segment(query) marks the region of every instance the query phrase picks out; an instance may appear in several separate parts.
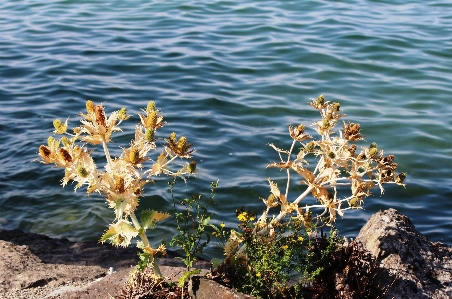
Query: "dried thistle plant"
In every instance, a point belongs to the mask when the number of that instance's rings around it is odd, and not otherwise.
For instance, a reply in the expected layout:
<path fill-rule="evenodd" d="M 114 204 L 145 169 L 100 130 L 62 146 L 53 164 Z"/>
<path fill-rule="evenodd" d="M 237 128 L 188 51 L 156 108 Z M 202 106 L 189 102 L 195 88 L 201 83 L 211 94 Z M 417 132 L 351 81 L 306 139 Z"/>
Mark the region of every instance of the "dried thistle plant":
<path fill-rule="evenodd" d="M 101 194 L 106 200 L 109 207 L 115 210 L 115 219 L 101 239 L 101 242 L 109 241 L 112 245 L 127 247 L 135 237 L 139 236 L 141 240 L 137 245 L 142 249 L 140 267 L 152 265 L 157 276 L 161 275 L 155 258 L 164 255 L 166 250 L 163 244 L 155 248 L 151 247 L 145 231 L 154 228 L 158 222 L 168 218 L 169 214 L 151 210 L 145 210 L 140 215 L 140 221 L 135 214 L 144 186 L 152 181 L 152 178 L 162 174 L 185 179 L 196 171 L 196 161 L 186 162 L 176 172 L 170 169 L 176 159 L 189 159 L 193 150 L 184 135 L 177 141 L 176 133 L 172 133 L 155 161 L 149 158 L 148 154 L 157 148 L 155 136 L 156 131 L 164 125 L 163 116 L 151 100 L 140 116 L 140 122 L 135 128 L 135 135 L 128 148 L 124 148 L 120 157 L 111 158 L 107 144 L 112 141 L 111 136 L 114 132 L 122 131 L 119 126 L 121 122 L 130 118 L 125 108 L 111 113 L 108 117 L 102 104 L 96 105 L 91 101 L 86 101 L 86 107 L 87 113 L 81 113 L 81 125 L 73 129 L 73 133 L 68 133 L 68 119 L 64 123 L 57 119 L 53 122 L 55 129 L 54 134 L 65 135 L 58 139 L 50 136 L 46 145 L 40 145 L 39 150 L 40 162 L 46 164 L 52 164 L 65 169 L 65 175 L 62 181 L 63 187 L 71 181 L 76 182 L 75 191 L 86 184 L 88 196 L 94 192 Z M 86 143 L 93 145 L 102 144 L 107 162 L 104 171 L 98 169 L 91 155 L 92 151 L 87 149 Z M 151 165 L 146 171 L 143 164 L 151 160 Z"/>
<path fill-rule="evenodd" d="M 307 231 L 323 225 L 330 225 L 336 220 L 337 215 L 344 216 L 344 211 L 361 208 L 365 198 L 371 195 L 371 189 L 378 187 L 383 194 L 383 184 L 390 183 L 404 185 L 405 173 L 396 174 L 397 164 L 393 162 L 394 155 L 384 156 L 384 152 L 374 143 L 357 151 L 357 146 L 353 142 L 363 140 L 359 124 L 343 122 L 342 130 L 334 131 L 340 119 L 346 115 L 341 113 L 340 104 L 335 102 L 329 103 L 322 95 L 315 99 L 311 99 L 310 105 L 320 111 L 321 119 L 311 125 L 320 137 L 316 139 L 305 133 L 306 125 L 288 126 L 289 134 L 292 139 L 292 144 L 288 150 L 278 148 L 273 144 L 269 144 L 279 155 L 280 161 L 269 164 L 267 168 L 278 168 L 286 172 L 287 176 L 285 190 L 281 191 L 277 184 L 269 179 L 270 193 L 268 198 L 262 200 L 266 206 L 262 215 L 255 221 L 253 234 L 267 238 L 275 235 L 275 230 L 284 218 L 291 217 L 303 223 Z M 242 259 L 247 245 L 241 244 L 244 238 L 233 230 L 231 236 L 225 247 L 226 260 Z M 302 193 L 292 197 L 289 193 L 293 172 L 302 177 L 300 183 L 307 188 Z M 307 161 L 308 156 L 313 156 L 318 163 L 312 167 Z M 279 212 L 272 218 L 268 217 L 270 210 L 279 207 Z M 309 204 L 302 201 L 310 195 L 315 199 L 315 203 Z M 301 144 L 300 152 L 294 153 L 297 143 Z M 320 210 L 317 214 L 313 213 Z"/>

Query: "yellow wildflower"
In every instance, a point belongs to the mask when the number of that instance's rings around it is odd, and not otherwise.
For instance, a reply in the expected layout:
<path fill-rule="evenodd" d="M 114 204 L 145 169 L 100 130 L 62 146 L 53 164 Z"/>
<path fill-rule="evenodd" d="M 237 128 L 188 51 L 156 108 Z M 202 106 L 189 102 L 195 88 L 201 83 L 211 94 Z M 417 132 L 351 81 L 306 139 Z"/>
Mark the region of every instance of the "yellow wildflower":
<path fill-rule="evenodd" d="M 247 213 L 245 212 L 243 212 L 237 216 L 238 220 L 242 222 L 245 222 L 247 219 Z"/>

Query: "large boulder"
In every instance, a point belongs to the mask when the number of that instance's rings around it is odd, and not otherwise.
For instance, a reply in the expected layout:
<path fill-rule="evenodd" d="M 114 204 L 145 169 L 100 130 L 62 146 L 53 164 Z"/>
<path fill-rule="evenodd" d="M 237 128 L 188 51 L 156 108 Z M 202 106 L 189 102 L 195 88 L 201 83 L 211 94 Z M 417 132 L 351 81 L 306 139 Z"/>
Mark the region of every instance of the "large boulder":
<path fill-rule="evenodd" d="M 452 247 L 438 242 L 433 244 L 426 237 L 416 230 L 409 218 L 392 209 L 375 213 L 362 228 L 356 239 L 377 259 L 381 269 L 374 279 L 381 287 L 384 298 L 452 298 Z"/>

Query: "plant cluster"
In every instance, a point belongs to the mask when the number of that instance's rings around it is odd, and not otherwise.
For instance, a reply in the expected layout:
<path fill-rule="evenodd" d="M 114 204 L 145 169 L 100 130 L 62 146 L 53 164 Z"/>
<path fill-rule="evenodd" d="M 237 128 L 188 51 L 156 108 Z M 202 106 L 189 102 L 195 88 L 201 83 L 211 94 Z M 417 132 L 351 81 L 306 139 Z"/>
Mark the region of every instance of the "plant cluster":
<path fill-rule="evenodd" d="M 245 269 L 243 281 L 250 284 L 251 293 L 267 286 L 270 295 L 274 294 L 274 290 L 281 283 L 285 284 L 293 270 L 300 276 L 302 268 L 308 269 L 308 274 L 301 278 L 300 284 L 306 276 L 312 278 L 316 273 L 311 273 L 309 251 L 302 241 L 298 244 L 295 240 L 304 239 L 303 232 L 308 236 L 314 236 L 318 228 L 333 224 L 338 215 L 343 216 L 346 210 L 361 208 L 365 198 L 371 195 L 371 189 L 378 187 L 383 194 L 383 184 L 392 183 L 403 185 L 406 173 L 396 174 L 397 166 L 392 155 L 386 155 L 374 142 L 367 146 L 362 146 L 359 150 L 355 142 L 364 139 L 358 123 L 343 122 L 342 130 L 334 130 L 340 119 L 346 115 L 341 113 L 340 104 L 327 102 L 322 95 L 308 103 L 320 112 L 321 120 L 313 123 L 313 127 L 319 136 L 317 140 L 305 132 L 306 126 L 302 124 L 295 126 L 289 125 L 288 131 L 292 141 L 289 149 L 280 149 L 273 144 L 269 145 L 278 153 L 280 161 L 268 164 L 268 168 L 278 168 L 286 173 L 285 190 L 281 191 L 276 182 L 269 180 L 270 194 L 267 199 L 261 198 L 266 207 L 259 218 L 243 211 L 238 215 L 241 232 L 233 231 L 225 245 L 225 262 L 236 269 Z M 302 178 L 296 180 L 305 187 L 304 191 L 292 197 L 289 193 L 293 172 Z M 301 265 L 302 256 L 302 252 L 307 253 L 308 260 Z M 315 201 L 306 202 L 310 194 Z M 270 216 L 270 210 L 276 211 L 276 215 Z M 310 159 L 316 162 L 312 167 L 309 163 Z M 296 144 L 300 146 L 297 151 Z M 320 210 L 317 214 L 313 213 Z"/>
<path fill-rule="evenodd" d="M 230 286 L 244 293 L 259 297 L 277 297 L 292 291 L 291 286 L 291 281 L 295 273 L 303 273 L 306 256 L 306 243 L 309 238 L 302 223 L 296 218 L 288 218 L 274 226 L 274 231 L 270 233 L 270 229 L 266 231 L 258 237 L 253 233 L 256 224 L 255 219 L 256 215 L 249 211 L 245 211 L 243 208 L 236 211 L 237 217 L 240 222 L 239 227 L 239 231 L 232 231 L 229 241 L 230 246 L 232 238 L 238 242 L 240 238 L 247 247 L 246 254 L 242 254 L 233 260 L 230 255 L 226 254 L 230 259 L 226 259 L 216 270 L 215 274 L 219 281 L 227 281 Z M 268 221 L 265 225 L 270 225 L 270 218 Z M 225 247 L 226 252 L 231 247 Z"/>
<path fill-rule="evenodd" d="M 215 234 L 219 230 L 214 224 L 210 223 L 212 214 L 208 212 L 209 204 L 212 202 L 215 195 L 215 191 L 218 187 L 219 181 L 210 183 L 211 190 L 210 197 L 207 203 L 205 205 L 201 200 L 201 194 L 194 194 L 189 198 L 184 199 L 179 203 L 184 207 L 184 211 L 180 212 L 176 212 L 176 203 L 172 192 L 175 182 L 169 182 L 172 197 L 179 234 L 173 237 L 170 242 L 171 247 L 176 245 L 184 251 L 184 256 L 179 258 L 183 261 L 189 271 L 197 260 L 197 255 L 203 253 L 203 249 L 207 246 L 210 241 L 210 235 L 207 231 L 207 228 L 211 228 Z"/>
<path fill-rule="evenodd" d="M 115 219 L 100 240 L 118 246 L 128 246 L 136 236 L 142 238 L 137 244 L 141 250 L 137 273 L 133 273 L 123 294 L 125 298 L 165 298 L 152 295 L 170 289 L 173 285 L 164 284 L 156 259 L 167 252 L 163 241 L 156 249 L 150 245 L 146 232 L 171 215 L 153 210 L 143 210 L 138 219 L 135 215 L 144 186 L 152 182 L 155 177 L 163 174 L 175 178 L 169 184 L 179 234 L 171 238 L 170 245 L 179 247 L 185 253 L 181 258 L 188 270 L 179 280 L 178 297 L 184 297 L 187 278 L 199 272 L 192 267 L 210 241 L 210 235 L 217 237 L 223 246 L 225 258 L 214 271 L 214 278 L 245 293 L 266 298 L 300 297 L 308 290 L 327 290 L 331 294 L 347 294 L 355 298 L 364 298 L 373 291 L 371 281 L 376 268 L 375 261 L 356 244 L 344 245 L 344 241 L 333 229 L 328 237 L 316 237 L 318 229 L 333 225 L 338 215 L 343 217 L 346 210 L 361 208 L 365 198 L 372 195 L 371 190 L 378 188 L 382 195 L 384 183 L 404 185 L 405 173 L 398 173 L 393 155 L 385 155 L 375 142 L 358 148 L 356 142 L 364 139 L 358 123 L 342 122 L 342 129 L 335 129 L 343 116 L 339 103 L 328 102 L 322 95 L 308 103 L 320 112 L 321 119 L 311 125 L 319 137 L 315 139 L 307 133 L 305 124 L 287 127 L 292 144 L 285 150 L 269 144 L 278 153 L 279 161 L 268 164 L 267 168 L 279 168 L 285 175 L 283 191 L 276 182 L 269 179 L 270 195 L 261 199 L 265 206 L 260 216 L 244 208 L 237 210 L 238 230 L 231 230 L 227 238 L 224 222 L 218 227 L 211 223 L 212 215 L 208 210 L 219 184 L 211 182 L 210 200 L 204 204 L 199 193 L 180 201 L 183 211 L 178 211 L 173 193 L 176 177 L 185 179 L 196 172 L 196 162 L 187 162 L 193 149 L 185 136 L 178 138 L 174 131 L 168 138 L 160 139 L 155 137 L 158 129 L 165 125 L 161 111 L 157 110 L 154 102 L 150 102 L 140 115 L 140 122 L 135 128 L 135 136 L 119 157 L 111 158 L 108 147 L 113 132 L 121 131 L 119 125 L 130 117 L 124 108 L 107 116 L 103 105 L 95 105 L 91 100 L 86 103 L 86 113 L 81 113 L 81 124 L 68 133 L 68 121 L 54 120 L 55 134 L 63 135 L 59 140 L 52 136 L 39 149 L 40 162 L 64 168 L 63 187 L 71 181 L 76 183 L 75 190 L 86 185 L 88 195 L 94 192 L 102 195 L 115 213 Z M 86 144 L 102 145 L 106 160 L 105 170 L 100 170 L 92 157 L 93 151 L 87 149 Z M 294 174 L 298 183 L 304 187 L 302 192 L 291 195 Z M 157 140 L 164 140 L 163 148 L 153 160 L 148 155 L 157 150 Z M 173 170 L 176 159 L 184 160 L 182 166 Z M 341 281 L 334 281 L 335 290 L 329 290 L 333 276 Z M 148 266 L 152 267 L 154 275 L 150 274 Z M 341 289 L 338 285 L 348 286 Z M 144 167 L 149 161 L 150 167 Z"/>
<path fill-rule="evenodd" d="M 81 124 L 68 132 L 68 118 L 64 123 L 56 118 L 53 123 L 55 129 L 54 134 L 63 135 L 59 140 L 52 136 L 48 138 L 47 145 L 40 145 L 39 150 L 40 162 L 47 164 L 52 164 L 65 169 L 65 174 L 61 185 L 66 186 L 70 181 L 76 182 L 75 191 L 86 184 L 88 196 L 94 192 L 100 194 L 106 199 L 108 206 L 114 210 L 116 218 L 99 241 L 103 242 L 108 241 L 114 245 L 126 247 L 130 245 L 133 238 L 138 237 L 142 239 L 136 244 L 142 251 L 140 255 L 139 270 L 151 264 L 156 274 L 162 276 L 155 258 L 164 255 L 166 251 L 163 242 L 156 248 L 152 247 L 146 235 L 146 231 L 154 228 L 158 222 L 168 218 L 170 214 L 152 210 L 145 210 L 141 212 L 139 220 L 135 215 L 144 186 L 153 181 L 152 178 L 164 174 L 175 178 L 180 177 L 185 179 L 196 171 L 196 161 L 186 162 L 176 170 L 171 170 L 176 159 L 190 159 L 193 151 L 185 136 L 178 138 L 174 132 L 166 139 L 163 148 L 154 161 L 149 156 L 150 152 L 157 150 L 156 137 L 157 130 L 165 124 L 163 117 L 153 101 L 149 102 L 146 108 L 140 116 L 140 123 L 135 126 L 135 135 L 128 147 L 122 149 L 121 157 L 112 158 L 109 152 L 108 143 L 112 142 L 111 137 L 113 133 L 121 131 L 120 124 L 131 117 L 124 108 L 113 112 L 107 117 L 103 104 L 95 105 L 90 99 L 86 104 L 86 113 L 81 113 Z M 93 145 L 102 145 L 106 159 L 105 170 L 99 169 L 91 156 L 93 152 L 87 148 L 86 143 Z M 151 165 L 147 169 L 143 165 L 149 161 Z"/>

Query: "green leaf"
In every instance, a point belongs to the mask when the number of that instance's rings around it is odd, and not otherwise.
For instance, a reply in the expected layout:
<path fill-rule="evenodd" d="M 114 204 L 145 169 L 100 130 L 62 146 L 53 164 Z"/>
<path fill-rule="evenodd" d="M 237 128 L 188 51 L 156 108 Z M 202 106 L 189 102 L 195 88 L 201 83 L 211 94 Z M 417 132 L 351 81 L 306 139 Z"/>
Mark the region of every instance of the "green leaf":
<path fill-rule="evenodd" d="M 145 230 L 149 228 L 152 229 L 154 228 L 155 224 L 155 223 L 153 220 L 153 219 L 155 212 L 154 210 L 145 210 L 141 212 L 140 217 L 140 221 L 142 226 Z"/>
<path fill-rule="evenodd" d="M 205 226 L 209 223 L 211 218 L 209 217 L 206 218 L 202 220 L 202 224 Z"/>
<path fill-rule="evenodd" d="M 185 284 L 185 283 L 189 278 L 189 277 L 193 275 L 200 274 L 201 272 L 201 270 L 199 269 L 195 269 L 188 271 L 183 274 L 178 280 L 178 286 L 181 288 L 183 288 Z"/>

